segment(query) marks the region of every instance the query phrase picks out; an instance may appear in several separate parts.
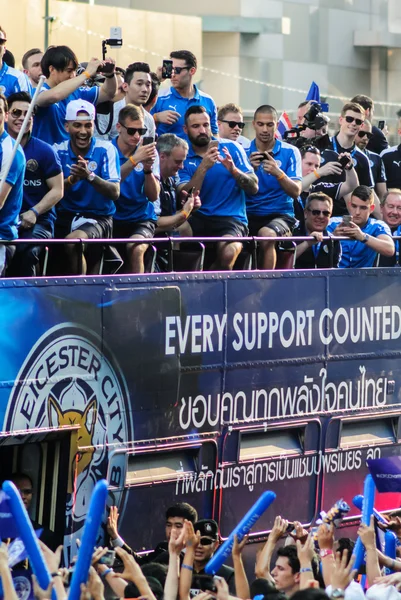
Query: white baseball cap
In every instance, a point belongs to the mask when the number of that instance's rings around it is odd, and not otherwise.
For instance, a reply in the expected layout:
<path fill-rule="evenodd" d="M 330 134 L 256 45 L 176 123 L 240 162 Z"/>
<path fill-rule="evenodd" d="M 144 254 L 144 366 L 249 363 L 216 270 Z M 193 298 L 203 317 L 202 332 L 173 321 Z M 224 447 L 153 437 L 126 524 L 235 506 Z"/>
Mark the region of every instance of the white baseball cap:
<path fill-rule="evenodd" d="M 81 121 L 94 120 L 96 112 L 94 105 L 87 101 L 81 99 L 77 99 L 69 102 L 66 108 L 66 112 L 65 121 Z M 85 115 L 79 115 L 80 112 L 84 112 L 88 114 Z"/>

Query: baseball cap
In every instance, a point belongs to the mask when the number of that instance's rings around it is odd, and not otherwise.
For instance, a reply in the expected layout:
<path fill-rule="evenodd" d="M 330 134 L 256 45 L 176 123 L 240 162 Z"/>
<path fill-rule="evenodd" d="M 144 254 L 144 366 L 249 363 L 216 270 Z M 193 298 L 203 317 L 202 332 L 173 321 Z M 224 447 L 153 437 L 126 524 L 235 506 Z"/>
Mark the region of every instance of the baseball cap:
<path fill-rule="evenodd" d="M 96 112 L 94 105 L 87 101 L 81 99 L 77 99 L 69 102 L 66 108 L 66 112 L 65 121 L 73 121 L 94 120 Z M 86 112 L 88 115 L 82 115 L 78 116 L 78 112 Z"/>
<path fill-rule="evenodd" d="M 199 531 L 202 536 L 207 536 L 214 539 L 218 539 L 218 527 L 217 522 L 212 519 L 203 519 L 196 522 L 194 528 L 195 532 Z"/>

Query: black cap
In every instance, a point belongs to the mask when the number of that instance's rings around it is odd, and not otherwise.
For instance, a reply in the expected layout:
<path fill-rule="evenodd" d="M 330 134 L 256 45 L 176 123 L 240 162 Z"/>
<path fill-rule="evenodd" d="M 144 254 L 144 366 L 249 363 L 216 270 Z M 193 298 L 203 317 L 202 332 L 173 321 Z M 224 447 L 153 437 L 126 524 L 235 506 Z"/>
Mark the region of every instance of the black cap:
<path fill-rule="evenodd" d="M 199 531 L 202 536 L 206 536 L 218 540 L 218 526 L 217 522 L 212 519 L 203 519 L 196 522 L 194 526 L 195 532 Z"/>

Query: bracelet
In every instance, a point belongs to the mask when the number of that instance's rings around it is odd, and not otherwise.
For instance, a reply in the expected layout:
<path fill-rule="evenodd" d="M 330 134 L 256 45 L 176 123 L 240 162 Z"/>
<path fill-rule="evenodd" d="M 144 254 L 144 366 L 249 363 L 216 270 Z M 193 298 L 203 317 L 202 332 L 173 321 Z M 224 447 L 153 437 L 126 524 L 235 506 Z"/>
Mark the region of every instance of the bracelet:
<path fill-rule="evenodd" d="M 53 577 L 59 576 L 62 577 L 62 574 L 58 571 L 51 573 L 50 576 Z"/>
<path fill-rule="evenodd" d="M 132 164 L 135 168 L 136 167 L 138 163 L 134 160 L 133 156 L 129 156 L 129 160 Z"/>
<path fill-rule="evenodd" d="M 33 212 L 35 215 L 37 219 L 39 216 L 39 214 L 37 210 L 33 207 L 32 206 L 29 210 Z"/>
<path fill-rule="evenodd" d="M 144 171 L 146 170 L 143 171 L 145 175 L 149 175 L 152 174 L 152 170 Z"/>
<path fill-rule="evenodd" d="M 182 564 L 181 567 L 182 568 L 192 571 L 193 571 L 193 567 L 189 565 L 185 564 Z"/>
<path fill-rule="evenodd" d="M 86 70 L 82 73 L 82 74 L 86 76 L 86 79 L 92 79 L 93 76 Z"/>
<path fill-rule="evenodd" d="M 107 569 L 100 574 L 101 577 L 104 578 L 110 573 L 114 571 L 113 570 L 112 568 L 109 568 Z"/>
<path fill-rule="evenodd" d="M 155 122 L 156 125 L 159 121 L 157 114 L 156 112 L 153 116 L 153 118 Z"/>
<path fill-rule="evenodd" d="M 72 181 L 71 176 L 72 175 L 68 176 L 66 181 L 72 186 L 75 185 L 76 181 L 74 184 Z"/>
<path fill-rule="evenodd" d="M 183 209 L 182 208 L 181 213 L 184 215 L 186 220 L 189 218 L 189 213 L 188 213 Z"/>
<path fill-rule="evenodd" d="M 278 181 L 282 180 L 286 176 L 284 172 L 280 173 L 282 174 L 277 178 L 277 182 Z"/>
<path fill-rule="evenodd" d="M 311 572 L 312 572 L 312 568 L 308 567 L 305 567 L 300 569 L 300 573 Z"/>
<path fill-rule="evenodd" d="M 316 168 L 313 172 L 316 178 L 316 179 L 320 178 L 320 174 L 318 172 Z"/>
<path fill-rule="evenodd" d="M 333 555 L 333 550 L 331 549 L 322 549 L 324 550 L 320 550 L 319 554 L 322 559 L 328 556 Z"/>
<path fill-rule="evenodd" d="M 114 78 L 115 74 L 114 72 L 113 74 L 109 75 L 104 75 L 105 78 L 108 79 Z"/>

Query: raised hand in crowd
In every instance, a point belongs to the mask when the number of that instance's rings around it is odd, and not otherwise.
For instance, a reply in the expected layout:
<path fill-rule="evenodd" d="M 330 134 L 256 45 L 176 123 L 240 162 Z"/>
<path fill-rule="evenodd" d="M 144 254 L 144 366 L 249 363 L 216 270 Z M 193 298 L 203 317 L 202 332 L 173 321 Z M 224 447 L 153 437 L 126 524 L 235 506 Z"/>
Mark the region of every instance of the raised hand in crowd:
<path fill-rule="evenodd" d="M 344 590 L 348 587 L 355 577 L 358 571 L 353 570 L 353 566 L 355 559 L 353 555 L 348 562 L 348 550 L 344 549 L 343 553 L 336 552 L 333 571 L 332 569 L 331 584 L 333 589 L 337 589 Z"/>
<path fill-rule="evenodd" d="M 239 542 L 236 534 L 234 537 L 234 542 L 232 550 L 232 555 L 234 570 L 235 586 L 237 597 L 245 600 L 250 597 L 250 589 L 245 569 L 242 558 L 242 552 L 246 545 L 249 539 L 249 535 L 247 535 Z M 226 582 L 223 583 L 227 586 Z M 227 588 L 227 594 L 228 592 L 228 586 Z"/>
<path fill-rule="evenodd" d="M 3 589 L 4 600 L 18 600 L 18 596 L 14 587 L 12 578 L 11 571 L 8 565 L 8 553 L 7 546 L 3 541 L 0 546 L 0 577 Z"/>

